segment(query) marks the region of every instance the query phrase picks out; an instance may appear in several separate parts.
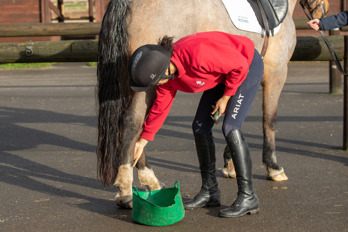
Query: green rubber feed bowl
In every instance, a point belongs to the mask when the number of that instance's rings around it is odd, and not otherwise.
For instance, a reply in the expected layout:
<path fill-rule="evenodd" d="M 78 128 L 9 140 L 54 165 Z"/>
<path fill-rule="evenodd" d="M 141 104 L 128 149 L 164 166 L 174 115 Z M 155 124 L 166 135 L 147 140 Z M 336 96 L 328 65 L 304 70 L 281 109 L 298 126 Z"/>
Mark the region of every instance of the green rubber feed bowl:
<path fill-rule="evenodd" d="M 169 188 L 152 191 L 140 191 L 135 187 L 133 187 L 133 201 L 132 218 L 135 222 L 146 225 L 153 226 L 165 226 L 173 224 L 179 221 L 184 218 L 185 212 L 180 191 L 180 186 L 177 180 L 173 188 Z"/>

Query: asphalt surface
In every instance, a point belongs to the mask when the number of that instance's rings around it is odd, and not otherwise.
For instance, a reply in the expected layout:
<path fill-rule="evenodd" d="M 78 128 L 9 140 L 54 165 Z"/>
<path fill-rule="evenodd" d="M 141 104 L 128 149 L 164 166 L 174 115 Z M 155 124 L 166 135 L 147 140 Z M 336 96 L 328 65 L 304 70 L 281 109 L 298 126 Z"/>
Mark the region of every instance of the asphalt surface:
<path fill-rule="evenodd" d="M 96 69 L 81 63 L 74 64 L 57 64 L 48 69 L 38 70 L 0 71 L 0 209 L 0 231 L 181 231 L 348 231 L 348 153 L 342 150 L 343 138 L 343 95 L 328 95 L 328 63 L 290 63 L 288 79 L 281 97 L 278 111 L 277 154 L 278 161 L 284 168 L 289 180 L 284 182 L 273 182 L 265 179 L 265 168 L 261 162 L 262 146 L 262 120 L 261 103 L 262 97 L 260 88 L 248 117 L 243 126 L 243 130 L 250 147 L 253 163 L 254 188 L 260 200 L 260 214 L 234 219 L 226 219 L 217 217 L 219 210 L 230 205 L 236 197 L 237 189 L 236 180 L 223 178 L 221 172 L 223 165 L 222 153 L 225 145 L 221 131 L 221 124 L 214 128 L 217 154 L 218 180 L 222 195 L 222 207 L 187 211 L 183 220 L 171 226 L 161 227 L 144 226 L 133 222 L 131 216 L 131 210 L 120 209 L 112 201 L 117 191 L 115 187 L 105 188 L 96 177 L 96 158 L 95 153 L 97 126 L 95 95 Z M 183 197 L 194 196 L 200 189 L 200 178 L 191 129 L 191 124 L 200 95 L 179 93 L 167 121 L 156 137 L 146 148 L 149 159 L 158 178 L 169 187 L 173 186 L 177 179 L 181 185 L 181 193 Z M 140 187 L 135 173 L 134 185 Z"/>

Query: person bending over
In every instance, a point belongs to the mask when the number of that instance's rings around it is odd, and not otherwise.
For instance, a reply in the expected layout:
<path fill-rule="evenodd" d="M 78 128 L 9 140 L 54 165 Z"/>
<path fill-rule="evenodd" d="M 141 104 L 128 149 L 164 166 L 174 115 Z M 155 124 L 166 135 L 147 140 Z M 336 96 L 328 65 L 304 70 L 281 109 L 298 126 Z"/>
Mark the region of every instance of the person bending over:
<path fill-rule="evenodd" d="M 219 216 L 224 217 L 239 217 L 248 213 L 253 214 L 259 212 L 259 201 L 254 191 L 252 181 L 252 164 L 248 146 L 241 132 L 241 128 L 251 106 L 255 95 L 262 79 L 264 68 L 263 60 L 250 39 L 246 37 L 214 31 L 193 34 L 180 39 L 173 44 L 173 37 L 164 36 L 158 45 L 148 44 L 140 47 L 131 55 L 130 70 L 130 85 L 133 90 L 139 92 L 155 86 L 157 95 L 143 125 L 143 130 L 140 137 L 135 145 L 134 156 L 134 168 L 148 142 L 153 140 L 155 135 L 164 122 L 170 110 L 177 91 L 193 93 L 203 92 L 193 121 L 192 126 L 202 182 L 200 192 L 192 199 L 184 204 L 185 209 L 220 206 L 220 193 L 216 176 L 216 168 L 215 147 L 212 132 L 214 121 L 211 116 L 218 112 L 218 117 L 225 113 L 222 127 L 222 131 L 231 152 L 236 171 L 238 188 L 237 198 L 231 206 L 220 211 Z"/>

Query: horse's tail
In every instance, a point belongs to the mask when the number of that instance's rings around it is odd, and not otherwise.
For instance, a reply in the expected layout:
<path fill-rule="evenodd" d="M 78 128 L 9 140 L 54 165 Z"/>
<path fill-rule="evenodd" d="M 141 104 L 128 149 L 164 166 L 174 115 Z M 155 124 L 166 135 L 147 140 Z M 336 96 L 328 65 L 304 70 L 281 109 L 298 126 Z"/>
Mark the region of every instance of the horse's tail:
<path fill-rule="evenodd" d="M 129 39 L 129 35 L 127 21 L 127 15 L 131 13 L 131 9 L 129 4 L 129 0 L 111 0 L 108 5 L 103 19 L 99 36 L 98 55 L 97 80 L 97 100 L 99 108 L 98 123 L 98 141 L 96 153 L 98 158 L 98 176 L 105 185 L 112 185 L 116 179 L 118 168 L 123 161 L 121 155 L 122 128 L 125 112 L 130 104 L 131 98 L 129 83 L 128 65 L 129 59 L 128 51 Z"/>

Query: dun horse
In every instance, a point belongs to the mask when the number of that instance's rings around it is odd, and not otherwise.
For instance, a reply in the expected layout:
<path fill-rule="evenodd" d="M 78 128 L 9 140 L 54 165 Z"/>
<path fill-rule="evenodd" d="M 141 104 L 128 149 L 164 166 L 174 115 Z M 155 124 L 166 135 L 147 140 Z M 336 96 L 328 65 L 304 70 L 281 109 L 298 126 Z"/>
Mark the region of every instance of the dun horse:
<path fill-rule="evenodd" d="M 99 107 L 97 156 L 98 160 L 98 174 L 102 182 L 106 185 L 115 185 L 119 188 L 116 197 L 116 203 L 123 207 L 132 207 L 132 193 L 133 171 L 131 165 L 135 143 L 140 135 L 143 123 L 155 97 L 155 90 L 151 89 L 145 92 L 135 93 L 130 90 L 128 68 L 130 55 L 140 46 L 146 44 L 156 44 L 158 39 L 165 35 L 173 36 L 177 39 L 193 33 L 207 31 L 219 31 L 246 36 L 253 40 L 257 50 L 261 51 L 264 39 L 260 34 L 237 30 L 229 16 L 221 0 L 197 0 L 193 1 L 181 0 L 170 1 L 150 0 L 110 0 L 103 20 L 99 38 L 98 63 L 97 73 L 98 77 L 97 94 Z M 282 181 L 287 179 L 284 170 L 277 162 L 275 148 L 275 124 L 279 97 L 287 76 L 287 64 L 293 53 L 296 44 L 295 25 L 291 17 L 297 0 L 289 0 L 288 11 L 278 33 L 274 36 L 270 37 L 267 52 L 264 58 L 264 75 L 262 80 L 263 94 L 263 130 L 264 138 L 262 160 L 266 167 L 267 177 L 275 181 Z M 150 190 L 156 190 L 161 188 L 161 184 L 148 164 L 144 153 L 137 164 L 139 181 Z M 227 149 L 224 155 L 225 161 L 224 173 L 226 177 L 234 177 L 233 163 Z"/>

